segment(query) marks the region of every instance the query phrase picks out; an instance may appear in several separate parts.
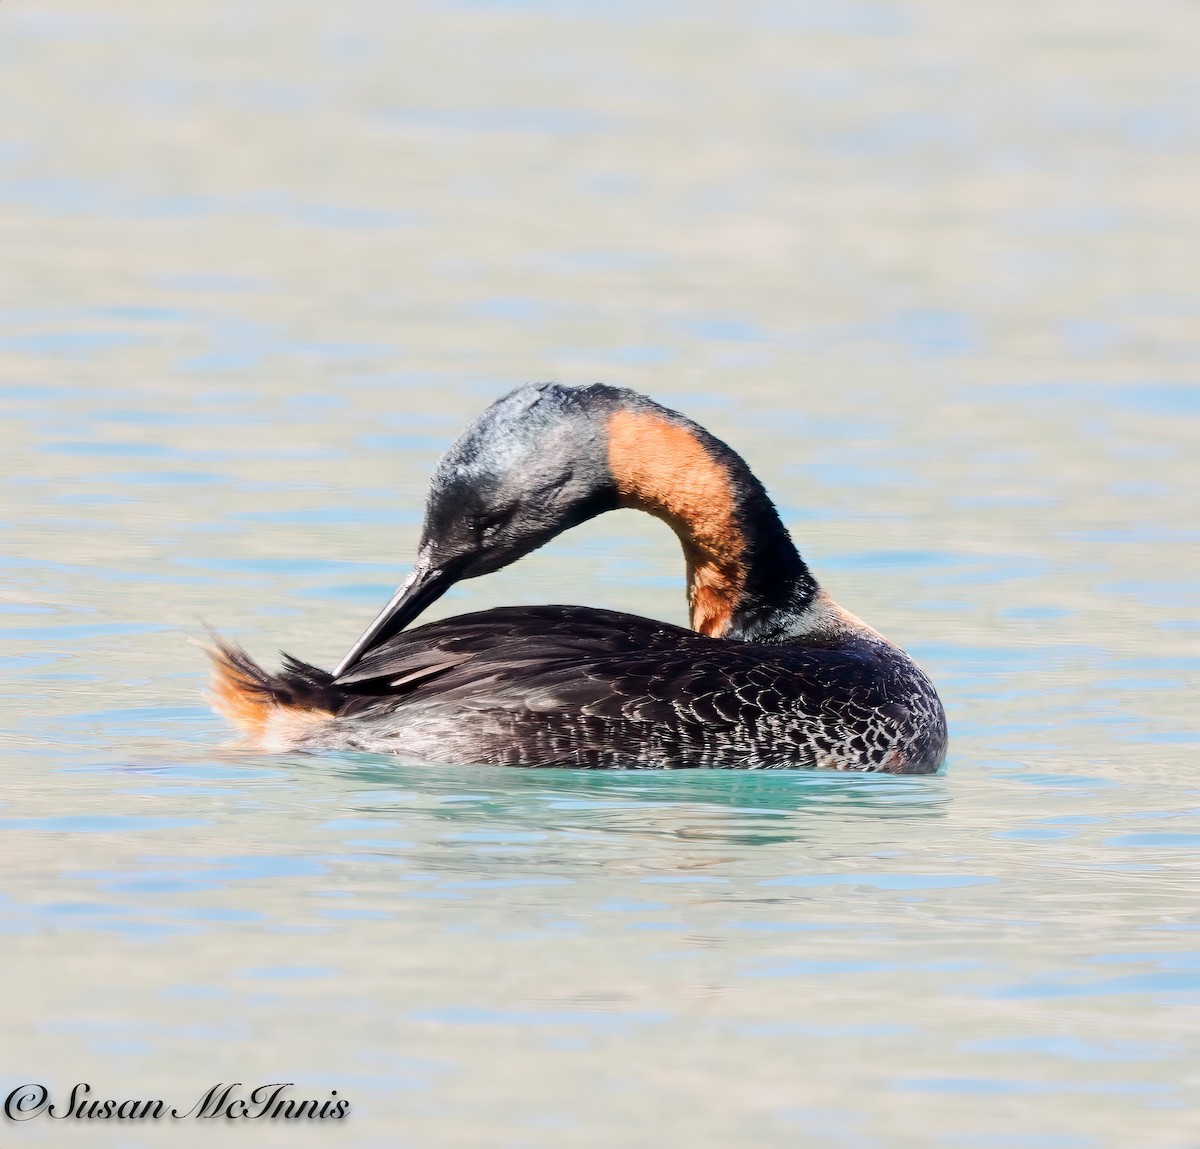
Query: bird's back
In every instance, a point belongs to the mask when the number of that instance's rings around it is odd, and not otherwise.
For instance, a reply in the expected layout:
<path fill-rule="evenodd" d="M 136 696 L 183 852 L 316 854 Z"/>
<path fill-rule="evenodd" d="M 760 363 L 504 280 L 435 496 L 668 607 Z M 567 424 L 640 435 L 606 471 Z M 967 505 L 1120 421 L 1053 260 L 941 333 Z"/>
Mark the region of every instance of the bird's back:
<path fill-rule="evenodd" d="M 767 645 L 709 638 L 669 624 L 618 612 L 571 606 L 505 608 L 457 617 L 402 632 L 364 657 L 352 673 L 336 681 L 295 663 L 291 674 L 304 673 L 323 689 L 331 720 L 304 728 L 305 746 L 396 753 L 433 762 L 589 768 L 765 768 L 813 767 L 925 774 L 940 767 L 945 751 L 945 720 L 937 695 L 926 676 L 902 651 L 869 632 Z"/>

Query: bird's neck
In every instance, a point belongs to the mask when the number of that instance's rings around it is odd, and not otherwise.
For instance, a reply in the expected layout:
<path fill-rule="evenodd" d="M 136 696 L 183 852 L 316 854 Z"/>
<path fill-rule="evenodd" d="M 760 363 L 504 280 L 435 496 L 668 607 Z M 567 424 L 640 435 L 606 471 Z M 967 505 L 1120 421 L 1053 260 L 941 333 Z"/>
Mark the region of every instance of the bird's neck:
<path fill-rule="evenodd" d="M 687 565 L 687 592 L 692 628 L 703 634 L 750 641 L 776 641 L 791 637 L 818 594 L 818 586 L 801 558 L 766 491 L 739 456 L 714 436 L 675 412 L 648 403 L 643 407 L 619 407 L 608 419 L 608 463 L 622 505 L 646 511 L 667 522 L 680 538 Z"/>

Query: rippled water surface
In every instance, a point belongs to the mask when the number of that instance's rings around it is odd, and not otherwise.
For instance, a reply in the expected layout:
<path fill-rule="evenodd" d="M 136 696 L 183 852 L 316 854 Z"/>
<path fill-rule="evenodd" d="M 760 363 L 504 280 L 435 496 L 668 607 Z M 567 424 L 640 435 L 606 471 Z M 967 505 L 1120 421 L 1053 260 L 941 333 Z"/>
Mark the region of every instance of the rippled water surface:
<path fill-rule="evenodd" d="M 298 1095 L 349 1098 L 351 1117 L 335 1127 L 9 1124 L 4 1143 L 446 1146 L 729 1146 L 1186 1149 L 1200 1145 L 1200 721 L 1200 523 L 1200 24 L 1190 3 L 760 3 L 138 4 L 0 6 L 0 823 L 4 1092 L 24 1081 L 190 1106 L 213 1082 L 292 1082 Z M 737 447 L 770 487 L 810 564 L 838 599 L 914 652 L 941 686 L 953 731 L 949 772 L 932 780 L 780 774 L 609 775 L 429 768 L 372 757 L 244 757 L 203 701 L 202 620 L 269 657 L 279 646 L 326 665 L 340 656 L 407 569 L 433 460 L 470 417 L 510 386 L 538 378 L 630 384 L 688 412 Z M 433 614 L 510 602 L 579 601 L 683 620 L 681 556 L 662 525 L 622 512 L 574 532 L 511 570 L 457 589 Z"/>

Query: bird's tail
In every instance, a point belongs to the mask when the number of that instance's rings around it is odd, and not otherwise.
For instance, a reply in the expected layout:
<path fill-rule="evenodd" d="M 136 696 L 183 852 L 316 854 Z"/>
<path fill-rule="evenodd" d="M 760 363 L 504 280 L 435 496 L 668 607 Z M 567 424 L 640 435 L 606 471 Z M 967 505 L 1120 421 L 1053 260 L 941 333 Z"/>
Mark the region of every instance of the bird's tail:
<path fill-rule="evenodd" d="M 277 675 L 265 671 L 240 647 L 211 631 L 212 645 L 203 646 L 213 666 L 211 700 L 215 710 L 243 732 L 245 745 L 256 749 L 274 751 L 301 748 L 314 742 L 319 729 L 335 719 L 339 707 L 340 693 L 333 685 L 333 676 L 328 673 L 284 654 L 284 667 Z"/>

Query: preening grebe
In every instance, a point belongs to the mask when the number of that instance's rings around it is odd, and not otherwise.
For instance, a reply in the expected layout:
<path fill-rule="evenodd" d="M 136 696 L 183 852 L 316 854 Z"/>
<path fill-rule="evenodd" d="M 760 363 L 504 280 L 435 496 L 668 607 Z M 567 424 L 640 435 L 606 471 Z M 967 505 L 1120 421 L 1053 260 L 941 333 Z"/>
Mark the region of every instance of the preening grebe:
<path fill-rule="evenodd" d="M 289 657 L 278 675 L 263 671 L 243 650 L 218 638 L 213 653 L 215 704 L 261 750 L 355 749 L 394 753 L 433 763 L 602 768 L 819 768 L 929 774 L 940 767 L 946 751 L 945 714 L 931 681 L 905 653 L 826 596 L 804 564 L 763 487 L 736 453 L 693 422 L 636 393 L 602 385 L 576 388 L 547 384 L 523 387 L 493 404 L 451 447 L 433 476 L 416 563 L 403 586 L 331 674 Z M 669 522 L 683 544 L 692 631 L 629 614 L 576 606 L 500 608 L 403 630 L 454 582 L 500 569 L 586 519 L 621 506 L 642 509 Z"/>

